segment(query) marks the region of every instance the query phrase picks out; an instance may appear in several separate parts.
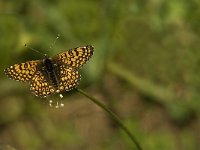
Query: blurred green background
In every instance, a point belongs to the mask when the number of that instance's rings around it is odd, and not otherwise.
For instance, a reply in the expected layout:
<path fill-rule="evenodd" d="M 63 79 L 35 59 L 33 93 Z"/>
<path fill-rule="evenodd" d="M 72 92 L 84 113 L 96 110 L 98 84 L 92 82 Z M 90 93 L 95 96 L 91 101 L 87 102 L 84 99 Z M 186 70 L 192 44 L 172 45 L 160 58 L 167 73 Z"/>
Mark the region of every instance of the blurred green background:
<path fill-rule="evenodd" d="M 51 56 L 68 49 L 91 44 L 95 47 L 94 55 L 87 64 L 81 69 L 82 79 L 79 87 L 91 95 L 98 98 L 121 117 L 125 124 L 135 136 L 144 150 L 200 150 L 200 21 L 200 0 L 170 0 L 166 1 L 153 0 L 149 1 L 145 0 L 66 0 L 36 0 L 32 1 L 22 0 L 10 1 L 0 0 L 0 69 L 1 73 L 0 88 L 0 149 L 39 150 L 84 150 L 131 150 L 135 148 L 127 136 L 110 118 L 107 114 L 82 95 L 74 91 L 64 93 L 63 103 L 65 107 L 58 109 L 49 107 L 48 100 L 37 98 L 29 91 L 29 85 L 10 80 L 4 75 L 3 70 L 9 65 L 36 59 L 44 59 L 40 56 L 23 45 L 25 44 Z M 48 50 L 59 32 L 60 36 L 52 50 Z M 59 99 L 58 95 L 55 99 Z"/>

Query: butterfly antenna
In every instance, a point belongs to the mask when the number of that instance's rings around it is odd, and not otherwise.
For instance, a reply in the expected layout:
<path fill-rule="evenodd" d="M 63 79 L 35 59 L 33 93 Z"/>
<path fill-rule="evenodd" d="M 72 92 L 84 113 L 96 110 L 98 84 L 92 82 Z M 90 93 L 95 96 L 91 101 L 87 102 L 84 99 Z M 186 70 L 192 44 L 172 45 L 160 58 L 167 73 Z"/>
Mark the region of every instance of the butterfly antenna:
<path fill-rule="evenodd" d="M 31 50 L 36 52 L 42 55 L 46 55 L 33 48 L 28 46 L 27 44 L 23 45 Z"/>
<path fill-rule="evenodd" d="M 57 34 L 57 36 L 52 44 L 50 45 L 49 50 L 51 50 L 60 36 L 60 34 Z"/>

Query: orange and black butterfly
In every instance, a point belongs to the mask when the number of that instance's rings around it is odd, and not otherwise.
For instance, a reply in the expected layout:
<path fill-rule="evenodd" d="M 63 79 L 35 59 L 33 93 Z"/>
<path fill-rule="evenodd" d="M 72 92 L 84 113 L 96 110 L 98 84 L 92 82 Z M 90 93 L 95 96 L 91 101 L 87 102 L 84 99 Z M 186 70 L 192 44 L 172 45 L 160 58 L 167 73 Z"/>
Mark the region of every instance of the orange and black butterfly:
<path fill-rule="evenodd" d="M 43 60 L 40 60 L 28 61 L 24 63 L 15 64 L 10 66 L 4 70 L 6 75 L 12 79 L 19 81 L 27 82 L 30 84 L 30 88 L 33 93 L 37 96 L 44 98 L 51 95 L 65 91 L 69 91 L 77 87 L 81 78 L 81 76 L 78 71 L 90 58 L 93 54 L 94 50 L 93 46 L 89 45 L 84 47 L 79 47 L 72 49 L 66 51 L 58 54 L 51 58 L 49 58 L 46 54 Z"/>

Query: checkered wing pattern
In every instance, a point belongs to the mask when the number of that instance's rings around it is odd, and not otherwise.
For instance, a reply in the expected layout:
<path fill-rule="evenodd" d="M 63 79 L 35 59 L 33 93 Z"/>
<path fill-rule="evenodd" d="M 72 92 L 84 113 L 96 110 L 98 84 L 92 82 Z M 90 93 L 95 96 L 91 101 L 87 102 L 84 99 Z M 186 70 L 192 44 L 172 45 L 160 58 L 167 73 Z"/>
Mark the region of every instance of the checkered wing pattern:
<path fill-rule="evenodd" d="M 50 95 L 55 94 L 56 91 L 55 90 L 53 86 L 52 86 L 50 81 L 48 81 L 48 80 L 41 71 L 37 71 L 37 72 L 33 78 L 32 79 L 30 83 L 31 88 L 30 89 L 34 95 L 35 94 L 37 96 L 39 96 L 43 98 L 44 98 Z"/>
<path fill-rule="evenodd" d="M 53 57 L 52 60 L 60 62 L 60 63 L 77 69 L 82 67 L 90 58 L 93 54 L 94 49 L 93 46 L 89 45 L 84 47 L 79 47 L 72 49 L 68 50 L 65 52 L 60 53 Z"/>
<path fill-rule="evenodd" d="M 69 91 L 73 89 L 78 86 L 79 82 L 81 78 L 81 77 L 78 71 L 71 67 L 63 65 L 62 65 L 58 68 L 60 68 L 59 79 L 60 77 L 59 86 L 59 90 L 62 91 Z"/>
<path fill-rule="evenodd" d="M 37 60 L 33 61 L 26 61 L 28 62 L 12 65 L 10 66 L 4 70 L 5 74 L 10 78 L 14 80 L 19 81 L 25 82 L 30 81 L 33 77 L 37 70 L 37 69 L 41 63 L 41 61 L 40 60 Z"/>
<path fill-rule="evenodd" d="M 78 69 L 82 67 L 90 58 L 93 54 L 93 50 L 94 51 L 92 46 L 88 45 L 89 46 L 75 48 L 59 54 L 51 58 L 46 58 L 46 56 L 44 60 L 26 61 L 28 62 L 12 65 L 5 69 L 5 74 L 12 79 L 19 81 L 28 82 L 30 83 L 30 90 L 37 96 L 44 98 L 53 94 L 58 93 L 64 91 L 69 91 L 76 87 L 79 83 L 81 77 L 78 71 Z"/>

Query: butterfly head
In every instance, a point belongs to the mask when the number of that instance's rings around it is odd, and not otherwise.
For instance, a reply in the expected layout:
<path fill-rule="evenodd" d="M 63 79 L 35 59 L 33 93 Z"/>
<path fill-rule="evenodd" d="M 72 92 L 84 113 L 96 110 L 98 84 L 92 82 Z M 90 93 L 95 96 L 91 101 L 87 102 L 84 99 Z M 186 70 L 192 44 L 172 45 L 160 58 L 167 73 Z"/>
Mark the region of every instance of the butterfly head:
<path fill-rule="evenodd" d="M 44 59 L 48 59 L 49 58 L 47 54 L 44 54 Z"/>
<path fill-rule="evenodd" d="M 45 67 L 47 71 L 51 72 L 53 69 L 53 64 L 51 58 L 50 59 L 46 53 L 44 56 L 44 58 L 43 62 Z"/>

